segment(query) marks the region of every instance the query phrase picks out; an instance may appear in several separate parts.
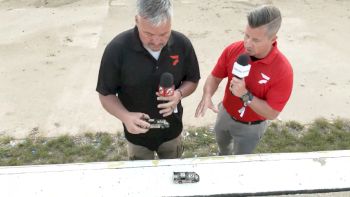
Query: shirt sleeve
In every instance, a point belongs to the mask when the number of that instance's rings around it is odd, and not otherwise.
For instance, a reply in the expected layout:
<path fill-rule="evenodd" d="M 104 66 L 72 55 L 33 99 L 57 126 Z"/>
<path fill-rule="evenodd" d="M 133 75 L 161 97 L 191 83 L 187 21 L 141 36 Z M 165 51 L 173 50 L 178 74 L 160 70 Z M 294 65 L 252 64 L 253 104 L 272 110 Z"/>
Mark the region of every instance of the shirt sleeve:
<path fill-rule="evenodd" d="M 186 70 L 186 76 L 184 80 L 187 81 L 191 81 L 197 83 L 200 79 L 200 73 L 198 60 L 194 49 L 190 41 L 188 39 L 186 44 L 189 51 L 187 55 L 186 54 L 185 64 L 187 69 Z"/>
<path fill-rule="evenodd" d="M 231 55 L 233 55 L 234 49 L 234 48 L 238 48 L 235 46 L 238 44 L 234 43 L 226 47 L 220 56 L 216 64 L 211 73 L 214 77 L 220 78 L 224 78 L 228 77 L 228 70 L 229 70 L 228 66 L 228 62 L 230 58 Z M 231 69 L 232 71 L 232 68 Z"/>
<path fill-rule="evenodd" d="M 224 49 L 211 73 L 214 77 L 221 78 L 225 78 L 229 76 L 229 72 L 232 72 L 232 62 L 236 57 L 243 49 L 243 43 L 244 42 L 240 41 L 231 44 Z"/>
<path fill-rule="evenodd" d="M 108 95 L 113 94 L 117 94 L 120 86 L 120 74 L 121 48 L 111 42 L 112 43 L 108 44 L 103 54 L 100 66 L 97 83 L 96 91 L 105 96 Z"/>

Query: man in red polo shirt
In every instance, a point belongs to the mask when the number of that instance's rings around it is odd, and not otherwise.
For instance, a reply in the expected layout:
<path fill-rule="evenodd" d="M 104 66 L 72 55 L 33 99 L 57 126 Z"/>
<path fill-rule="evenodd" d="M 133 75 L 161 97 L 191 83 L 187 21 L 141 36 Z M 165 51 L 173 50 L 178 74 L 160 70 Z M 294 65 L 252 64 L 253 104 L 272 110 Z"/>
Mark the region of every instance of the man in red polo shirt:
<path fill-rule="evenodd" d="M 204 87 L 202 99 L 197 108 L 195 117 L 204 116 L 205 112 L 209 108 L 218 114 L 214 129 L 216 134 L 216 139 L 219 147 L 220 155 L 239 154 L 248 154 L 252 153 L 260 140 L 267 127 L 267 120 L 271 120 L 276 118 L 282 110 L 290 97 L 293 84 L 293 71 L 291 66 L 286 57 L 281 53 L 277 47 L 277 33 L 280 27 L 282 19 L 279 9 L 271 5 L 266 5 L 253 9 L 247 16 L 248 22 L 244 35 L 244 41 L 235 42 L 227 47 L 223 52 L 211 73 L 208 77 Z M 249 75 L 242 79 L 235 77 L 232 72 L 238 57 L 243 54 L 250 55 L 249 63 L 251 67 L 249 71 Z M 228 78 L 222 103 L 216 108 L 211 99 L 218 87 L 221 81 L 226 77 Z"/>

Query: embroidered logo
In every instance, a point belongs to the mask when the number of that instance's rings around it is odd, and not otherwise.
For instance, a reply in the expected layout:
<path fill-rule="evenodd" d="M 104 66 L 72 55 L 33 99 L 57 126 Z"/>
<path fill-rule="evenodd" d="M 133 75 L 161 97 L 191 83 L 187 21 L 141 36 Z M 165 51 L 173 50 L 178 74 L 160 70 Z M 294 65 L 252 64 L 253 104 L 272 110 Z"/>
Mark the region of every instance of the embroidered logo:
<path fill-rule="evenodd" d="M 257 83 L 262 84 L 266 84 L 270 79 L 271 78 L 266 75 L 262 73 L 261 74 L 263 79 L 259 80 L 259 82 Z"/>
<path fill-rule="evenodd" d="M 179 60 L 179 55 L 172 55 L 169 57 L 173 60 L 172 65 L 175 66 L 178 64 Z"/>

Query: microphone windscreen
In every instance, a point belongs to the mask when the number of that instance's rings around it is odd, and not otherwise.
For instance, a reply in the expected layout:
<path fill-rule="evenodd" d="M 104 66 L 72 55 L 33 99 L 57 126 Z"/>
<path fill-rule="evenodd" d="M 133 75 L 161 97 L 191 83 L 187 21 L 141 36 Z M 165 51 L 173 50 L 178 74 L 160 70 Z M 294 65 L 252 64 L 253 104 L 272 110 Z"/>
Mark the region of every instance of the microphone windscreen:
<path fill-rule="evenodd" d="M 239 56 L 236 62 L 241 65 L 244 66 L 248 65 L 249 63 L 250 58 L 247 54 L 243 54 Z"/>
<path fill-rule="evenodd" d="M 161 87 L 168 88 L 172 87 L 174 83 L 174 79 L 172 74 L 168 72 L 166 72 L 162 74 L 160 79 L 160 83 L 159 86 Z"/>

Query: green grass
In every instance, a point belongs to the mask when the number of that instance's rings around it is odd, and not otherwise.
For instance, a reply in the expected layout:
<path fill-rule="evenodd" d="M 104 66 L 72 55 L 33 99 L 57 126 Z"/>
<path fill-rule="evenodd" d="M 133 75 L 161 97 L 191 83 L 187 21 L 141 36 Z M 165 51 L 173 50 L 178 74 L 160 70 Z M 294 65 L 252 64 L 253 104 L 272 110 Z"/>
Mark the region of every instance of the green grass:
<path fill-rule="evenodd" d="M 261 142 L 257 148 L 255 153 L 266 153 L 270 152 L 274 153 L 279 152 L 305 152 L 314 151 L 337 150 L 341 150 L 350 149 L 350 120 L 341 119 L 337 119 L 333 121 L 329 121 L 325 119 L 321 118 L 315 120 L 311 125 L 302 125 L 294 121 L 284 123 L 280 122 L 273 122 L 268 128 Z"/>
<path fill-rule="evenodd" d="M 127 160 L 126 154 L 125 141 L 121 134 L 112 135 L 105 133 L 85 133 L 84 135 L 78 136 L 70 136 L 66 135 L 55 138 L 35 138 L 31 137 L 23 140 L 17 140 L 7 137 L 0 138 L 0 165 L 18 165 L 41 164 L 51 164 L 84 162 L 105 161 Z"/>
<path fill-rule="evenodd" d="M 70 136 L 66 135 L 55 138 L 44 138 L 31 135 L 24 139 L 16 139 L 6 136 L 0 137 L 0 166 L 11 166 L 24 165 L 47 164 L 72 163 L 83 162 L 112 161 L 127 160 L 126 141 L 122 133 L 113 134 L 101 133 L 87 133 L 77 136 Z M 300 152 L 335 150 L 341 150 L 350 149 L 350 120 L 344 119 L 336 119 L 331 121 L 321 118 L 308 125 L 303 125 L 295 121 L 284 122 L 276 121 L 271 123 L 261 141 L 255 151 L 255 153 Z M 196 157 L 212 156 L 217 154 L 217 147 L 214 134 L 209 127 L 191 127 L 184 131 L 184 148 L 183 158 Z"/>
<path fill-rule="evenodd" d="M 184 158 L 195 157 L 214 156 L 217 152 L 217 147 L 215 139 L 215 135 L 207 128 L 209 127 L 201 127 L 195 128 L 193 127 L 184 132 L 184 151 L 183 156 Z"/>

